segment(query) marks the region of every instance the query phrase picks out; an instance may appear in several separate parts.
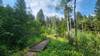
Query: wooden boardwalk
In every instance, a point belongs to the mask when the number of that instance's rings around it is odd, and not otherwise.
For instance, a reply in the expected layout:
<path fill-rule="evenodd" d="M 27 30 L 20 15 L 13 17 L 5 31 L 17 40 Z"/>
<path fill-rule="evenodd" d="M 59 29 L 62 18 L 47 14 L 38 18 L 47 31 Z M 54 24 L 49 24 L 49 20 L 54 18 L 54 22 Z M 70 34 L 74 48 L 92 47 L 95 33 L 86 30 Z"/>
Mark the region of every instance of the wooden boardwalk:
<path fill-rule="evenodd" d="M 30 48 L 28 53 L 27 56 L 36 56 L 36 52 L 39 52 L 43 50 L 47 45 L 49 41 L 49 39 L 47 39 L 43 41 L 34 46 L 33 46 Z"/>

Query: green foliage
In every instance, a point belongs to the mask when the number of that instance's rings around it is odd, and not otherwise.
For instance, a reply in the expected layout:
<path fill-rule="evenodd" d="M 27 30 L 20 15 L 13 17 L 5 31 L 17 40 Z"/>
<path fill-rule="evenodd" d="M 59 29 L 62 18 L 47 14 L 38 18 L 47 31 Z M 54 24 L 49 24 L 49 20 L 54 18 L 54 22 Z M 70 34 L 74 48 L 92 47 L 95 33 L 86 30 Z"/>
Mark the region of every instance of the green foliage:
<path fill-rule="evenodd" d="M 78 35 L 78 39 L 79 43 L 78 41 L 79 49 L 79 51 L 83 53 L 84 55 L 85 56 L 99 56 L 100 55 L 99 51 L 100 53 L 100 46 L 99 48 L 100 43 L 99 40 L 100 42 L 100 38 L 94 34 L 92 33 L 82 32 L 81 34 L 80 31 Z"/>
<path fill-rule="evenodd" d="M 25 5 L 26 4 L 21 5 L 20 3 L 24 1 L 19 1 L 17 5 L 19 7 L 16 7 L 16 9 L 11 8 L 10 6 L 4 7 L 0 7 L 0 56 L 9 56 L 10 55 L 14 52 L 15 52 L 19 50 L 21 50 L 27 46 L 27 38 L 32 32 L 32 28 L 35 26 L 31 24 L 34 22 L 33 21 L 32 17 L 29 16 L 31 15 L 27 15 L 25 9 L 25 8 L 20 7 Z"/>
<path fill-rule="evenodd" d="M 100 39 L 100 38 L 95 35 L 96 34 L 85 32 L 78 32 L 78 38 L 77 36 L 78 40 L 78 45 L 77 46 L 71 45 L 66 42 L 62 42 L 56 39 L 55 40 L 53 39 L 52 38 L 45 50 L 39 53 L 38 52 L 38 56 L 45 56 L 43 55 L 48 56 L 99 56 L 100 55 L 99 51 L 100 53 L 100 46 L 99 48 L 100 42 L 99 43 Z"/>
<path fill-rule="evenodd" d="M 100 15 L 100 4 L 99 0 L 97 0 L 96 9 L 96 16 L 83 16 L 79 11 L 77 14 L 76 26 L 79 26 L 75 29 L 83 32 L 78 32 L 77 40 L 77 45 L 72 45 L 67 42 L 68 40 L 59 41 L 58 38 L 63 37 L 65 37 L 67 30 L 69 33 L 70 29 L 69 28 L 74 25 L 74 22 L 76 21 L 72 21 L 70 13 L 72 12 L 72 8 L 67 5 L 71 0 L 61 0 L 60 6 L 64 8 L 64 14 L 65 18 L 61 19 L 56 16 L 47 17 L 45 21 L 45 15 L 44 17 L 43 11 L 41 8 L 37 14 L 36 19 L 37 20 L 33 20 L 36 18 L 30 13 L 29 15 L 26 11 L 26 5 L 24 0 L 17 0 L 17 2 L 15 8 L 11 8 L 9 5 L 6 7 L 2 7 L 1 5 L 1 1 L 3 0 L 0 0 L 0 56 L 20 56 L 24 54 L 25 54 L 22 50 L 29 46 L 29 47 L 38 42 L 45 39 L 46 37 L 43 35 L 50 34 L 55 34 L 57 35 L 55 39 L 51 39 L 50 43 L 48 45 L 45 50 L 39 53 L 38 52 L 38 56 L 100 56 L 100 37 L 93 33 L 95 32 L 100 32 Z M 57 10 L 61 9 L 59 5 L 58 4 Z M 92 33 L 89 32 L 93 31 L 92 32 Z M 100 35 L 99 33 L 97 34 Z M 75 33 L 77 33 L 76 31 Z M 72 34 L 74 34 L 73 32 Z M 45 33 L 47 34 L 44 34 Z"/>
<path fill-rule="evenodd" d="M 95 9 L 96 14 L 96 18 L 99 20 L 100 20 L 100 15 L 99 17 L 100 13 L 100 0 L 97 0 L 96 3 L 96 11 Z"/>
<path fill-rule="evenodd" d="M 26 14 L 26 7 L 25 0 L 17 0 L 16 6 L 15 6 L 17 11 L 19 11 L 21 13 Z"/>
<path fill-rule="evenodd" d="M 60 0 L 60 6 L 63 7 L 68 4 L 71 0 Z"/>
<path fill-rule="evenodd" d="M 71 45 L 69 45 L 69 44 L 65 42 L 61 42 L 56 40 L 52 40 L 49 44 L 47 48 L 47 49 L 42 52 L 39 53 L 38 56 L 44 56 L 42 55 L 49 56 L 81 56 L 83 55 L 79 52 L 75 51 L 75 47 Z"/>
<path fill-rule="evenodd" d="M 79 12 L 77 12 L 77 25 L 79 30 L 86 31 L 99 32 L 100 30 L 99 20 L 98 20 L 96 16 L 90 16 L 92 15 L 88 16 L 84 16 Z"/>

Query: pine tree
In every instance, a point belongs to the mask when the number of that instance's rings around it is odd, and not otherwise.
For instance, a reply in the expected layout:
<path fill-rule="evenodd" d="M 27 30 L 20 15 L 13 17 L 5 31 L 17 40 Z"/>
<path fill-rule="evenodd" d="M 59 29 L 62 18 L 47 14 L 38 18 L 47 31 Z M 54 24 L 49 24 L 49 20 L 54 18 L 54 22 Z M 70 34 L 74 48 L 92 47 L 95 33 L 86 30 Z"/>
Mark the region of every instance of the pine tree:
<path fill-rule="evenodd" d="M 17 0 L 16 6 L 16 10 L 20 11 L 20 12 L 25 14 L 26 12 L 26 7 L 25 0 Z"/>
<path fill-rule="evenodd" d="M 97 0 L 96 3 L 96 11 L 95 9 L 96 15 L 96 19 L 95 20 L 97 21 L 94 21 L 96 26 L 96 29 L 95 29 L 98 33 L 100 30 L 100 0 Z"/>
<path fill-rule="evenodd" d="M 95 9 L 96 15 L 96 17 L 99 21 L 100 19 L 100 0 L 97 0 L 96 5 L 96 11 Z"/>
<path fill-rule="evenodd" d="M 79 12 L 78 11 L 76 17 L 77 15 L 77 19 L 78 29 L 82 29 L 82 23 L 81 23 L 83 19 L 83 17 L 81 13 Z"/>
<path fill-rule="evenodd" d="M 44 14 L 42 9 L 41 8 L 37 14 L 36 18 L 43 26 L 45 19 Z"/>

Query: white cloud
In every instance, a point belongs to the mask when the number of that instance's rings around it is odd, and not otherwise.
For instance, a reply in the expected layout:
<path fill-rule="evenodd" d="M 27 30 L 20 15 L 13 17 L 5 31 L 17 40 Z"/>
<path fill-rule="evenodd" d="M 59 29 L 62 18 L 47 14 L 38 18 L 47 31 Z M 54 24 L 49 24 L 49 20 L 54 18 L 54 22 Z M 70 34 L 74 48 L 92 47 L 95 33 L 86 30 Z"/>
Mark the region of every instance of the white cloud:
<path fill-rule="evenodd" d="M 56 5 L 59 3 L 59 0 L 26 0 L 27 4 L 27 7 L 30 7 L 32 11 L 32 12 L 36 17 L 37 12 L 41 9 L 43 9 L 44 14 L 48 16 L 52 16 L 56 15 L 61 17 L 64 16 L 60 13 L 59 13 L 56 11 L 55 10 Z"/>
<path fill-rule="evenodd" d="M 43 9 L 44 14 L 47 16 L 53 16 L 57 15 L 58 16 L 63 17 L 63 11 L 62 12 L 63 9 L 59 11 L 56 11 L 55 8 L 57 5 L 58 4 L 60 3 L 60 0 L 26 0 L 27 4 L 27 6 L 31 8 L 33 14 L 36 16 L 37 12 L 41 9 Z M 83 0 L 77 0 L 77 11 L 81 10 L 80 9 L 79 3 Z M 73 2 L 70 3 L 73 5 Z M 60 13 L 61 11 L 62 13 Z M 74 1 L 75 0 L 73 0 L 73 1 Z"/>

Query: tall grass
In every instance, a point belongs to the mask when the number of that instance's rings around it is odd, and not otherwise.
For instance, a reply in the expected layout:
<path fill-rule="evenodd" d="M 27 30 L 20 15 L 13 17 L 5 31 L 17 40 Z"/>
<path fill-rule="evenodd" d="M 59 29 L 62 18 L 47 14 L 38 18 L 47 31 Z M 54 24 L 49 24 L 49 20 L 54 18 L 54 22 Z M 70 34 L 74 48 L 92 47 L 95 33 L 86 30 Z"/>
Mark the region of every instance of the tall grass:
<path fill-rule="evenodd" d="M 78 50 L 76 46 L 69 44 L 68 43 L 67 41 L 66 43 L 67 39 L 64 39 L 63 42 L 58 40 L 59 39 L 53 39 L 55 38 L 51 39 L 51 40 L 48 45 L 46 49 L 45 50 L 38 53 L 38 56 L 100 56 L 100 36 L 99 38 L 96 34 L 88 32 L 82 32 L 78 31 L 78 38 L 77 36 L 78 43 Z"/>

